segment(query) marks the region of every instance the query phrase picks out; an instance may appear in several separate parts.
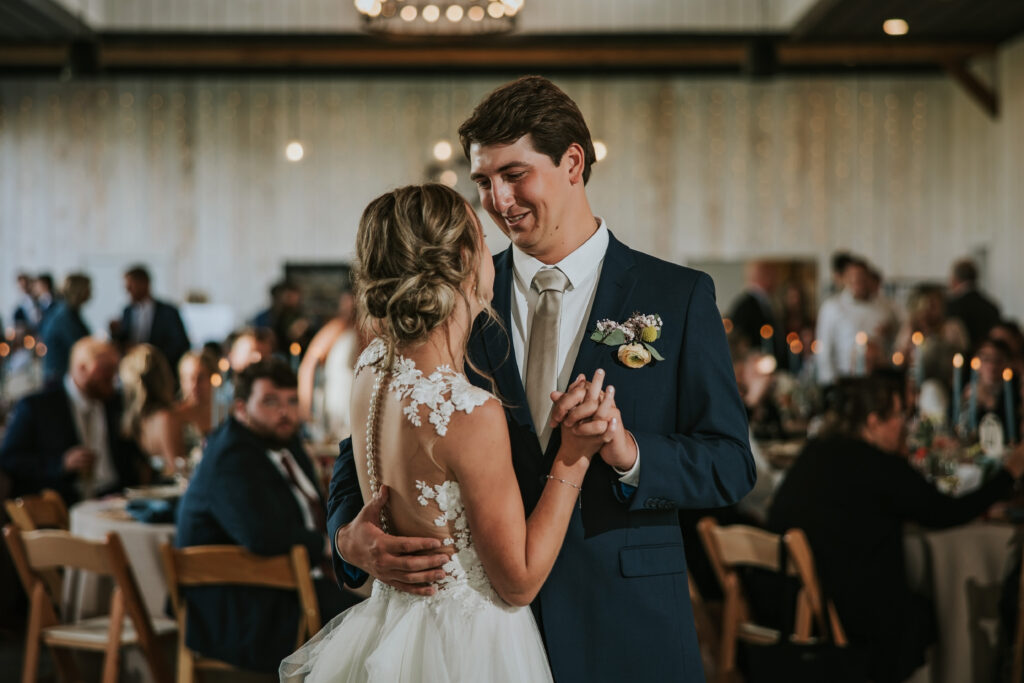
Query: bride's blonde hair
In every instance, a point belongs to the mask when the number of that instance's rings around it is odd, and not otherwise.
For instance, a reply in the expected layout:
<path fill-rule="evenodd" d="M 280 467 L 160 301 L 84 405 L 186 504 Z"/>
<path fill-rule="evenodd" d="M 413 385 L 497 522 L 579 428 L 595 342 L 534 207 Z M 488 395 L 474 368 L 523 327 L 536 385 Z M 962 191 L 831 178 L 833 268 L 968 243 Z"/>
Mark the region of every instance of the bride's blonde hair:
<path fill-rule="evenodd" d="M 431 332 L 445 323 L 455 311 L 459 299 L 470 304 L 462 284 L 475 281 L 480 258 L 490 258 L 484 247 L 467 201 L 451 188 L 437 183 L 399 188 L 374 199 L 363 212 L 357 234 L 357 255 L 353 270 L 353 280 L 360 316 L 373 335 L 381 338 L 388 348 L 384 367 L 390 367 L 397 349 L 424 341 Z M 501 323 L 488 302 L 479 300 L 485 314 L 493 322 Z M 486 377 L 469 360 L 470 368 Z"/>

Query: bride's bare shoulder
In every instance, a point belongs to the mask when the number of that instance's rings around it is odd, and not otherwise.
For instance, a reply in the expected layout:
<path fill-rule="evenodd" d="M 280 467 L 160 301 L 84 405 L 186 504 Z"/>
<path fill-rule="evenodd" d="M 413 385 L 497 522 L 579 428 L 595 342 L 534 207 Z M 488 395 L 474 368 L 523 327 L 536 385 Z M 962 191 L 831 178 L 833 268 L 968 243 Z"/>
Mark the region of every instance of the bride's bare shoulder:
<path fill-rule="evenodd" d="M 433 449 L 436 457 L 457 469 L 460 462 L 465 462 L 466 458 L 478 459 L 479 454 L 509 451 L 509 440 L 504 408 L 498 399 L 488 393 L 484 402 L 476 406 L 470 411 L 457 411 L 452 414 L 444 438 L 437 439 Z"/>

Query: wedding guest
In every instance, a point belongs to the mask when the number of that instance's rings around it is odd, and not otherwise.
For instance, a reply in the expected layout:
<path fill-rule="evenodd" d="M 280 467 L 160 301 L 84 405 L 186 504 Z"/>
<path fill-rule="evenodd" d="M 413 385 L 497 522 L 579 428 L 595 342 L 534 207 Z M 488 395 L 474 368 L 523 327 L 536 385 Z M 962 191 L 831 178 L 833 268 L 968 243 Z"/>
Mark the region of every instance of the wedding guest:
<path fill-rule="evenodd" d="M 894 333 L 896 321 L 892 317 L 891 309 L 879 305 L 870 298 L 870 287 L 867 264 L 857 258 L 847 264 L 843 272 L 844 288 L 841 293 L 826 300 L 819 311 L 816 333 L 819 348 L 815 360 L 818 380 L 821 385 L 830 385 L 842 377 L 866 373 L 868 369 L 867 354 L 881 354 L 892 345 L 890 335 Z M 865 333 L 867 344 L 857 344 L 858 333 Z"/>
<path fill-rule="evenodd" d="M 40 328 L 44 325 L 48 316 L 53 310 L 56 302 L 54 296 L 53 278 L 49 273 L 44 273 L 37 276 L 32 283 L 32 294 L 40 314 Z"/>
<path fill-rule="evenodd" d="M 143 343 L 151 344 L 160 350 L 170 367 L 176 367 L 181 357 L 191 346 L 183 323 L 177 308 L 170 304 L 153 298 L 151 292 L 151 279 L 148 270 L 143 266 L 135 266 L 126 271 L 124 278 L 125 289 L 129 296 L 130 303 L 124 310 L 121 321 L 112 321 L 111 326 L 111 336 L 116 339 L 126 348 Z"/>
<path fill-rule="evenodd" d="M 72 273 L 66 277 L 62 290 L 63 300 L 55 305 L 53 313 L 49 316 L 41 332 L 41 337 L 47 349 L 43 364 L 44 382 L 48 384 L 60 380 L 68 370 L 70 353 L 73 345 L 80 339 L 89 335 L 90 331 L 81 315 L 81 308 L 91 297 L 91 279 L 82 273 Z"/>
<path fill-rule="evenodd" d="M 32 277 L 26 273 L 19 273 L 16 280 L 20 295 L 12 317 L 15 326 L 30 334 L 34 333 L 38 330 L 41 319 L 41 314 L 32 293 Z"/>
<path fill-rule="evenodd" d="M 274 333 L 268 328 L 245 328 L 229 338 L 227 345 L 229 349 L 227 356 L 232 374 L 239 373 L 251 364 L 271 357 L 276 348 L 276 341 Z"/>
<path fill-rule="evenodd" d="M 1009 354 L 1008 366 L 1013 370 L 1015 375 L 1024 377 L 1024 334 L 1016 321 L 1002 320 L 989 331 L 989 338 L 1003 342 L 1007 347 Z"/>
<path fill-rule="evenodd" d="M 181 399 L 174 408 L 186 431 L 186 442 L 192 442 L 196 444 L 212 430 L 212 388 L 211 379 L 218 370 L 217 362 L 218 356 L 203 348 L 202 352 L 190 351 L 183 355 L 178 365 L 178 374 Z"/>
<path fill-rule="evenodd" d="M 976 349 L 987 336 L 989 332 L 1000 320 L 1000 310 L 998 305 L 978 289 L 978 270 L 976 265 L 971 259 L 960 259 L 953 264 L 950 280 L 950 288 L 946 303 L 947 316 L 961 320 L 966 328 L 968 334 L 971 349 Z"/>
<path fill-rule="evenodd" d="M 351 291 L 340 295 L 337 315 L 329 321 L 315 334 L 307 347 L 298 371 L 300 413 L 306 422 L 320 417 L 326 430 L 326 439 L 335 442 L 348 436 L 351 431 L 349 423 L 349 400 L 355 363 L 363 346 L 356 328 L 355 301 Z M 314 387 L 319 367 L 323 367 L 323 402 L 318 411 L 313 405 Z"/>
<path fill-rule="evenodd" d="M 938 285 L 918 285 L 909 295 L 907 305 L 907 319 L 897 337 L 896 348 L 902 353 L 912 369 L 915 383 L 922 383 L 932 380 L 939 382 L 947 397 L 953 389 L 953 358 L 956 353 L 966 353 L 968 343 L 967 334 L 959 320 L 946 318 L 943 290 Z M 914 333 L 921 333 L 920 344 L 914 344 Z"/>
<path fill-rule="evenodd" d="M 253 328 L 266 328 L 272 330 L 282 352 L 287 350 L 291 343 L 298 341 L 303 348 L 308 344 L 311 324 L 303 311 L 301 290 L 292 282 L 286 280 L 273 284 L 270 290 L 271 306 L 257 314 L 250 323 Z"/>
<path fill-rule="evenodd" d="M 976 351 L 976 358 L 981 362 L 975 380 L 968 382 L 964 389 L 963 399 L 960 404 L 964 407 L 965 419 L 977 428 L 986 415 L 991 414 L 997 418 L 1002 426 L 1005 443 L 1010 443 L 1011 429 L 1007 419 L 1006 390 L 1004 386 L 1003 372 L 1010 366 L 1011 350 L 1004 342 L 990 338 L 983 341 Z M 1012 379 L 1010 393 L 1014 406 L 1012 418 L 1015 423 L 1017 440 L 1021 438 L 1020 426 L 1022 410 L 1021 403 L 1018 399 L 1020 395 L 1020 376 L 1015 374 Z"/>
<path fill-rule="evenodd" d="M 837 251 L 833 253 L 830 262 L 831 270 L 830 297 L 836 295 L 844 289 L 844 280 L 846 267 L 856 259 L 849 252 L 843 251 Z"/>
<path fill-rule="evenodd" d="M 783 312 L 782 316 L 783 340 L 789 339 L 791 334 L 796 334 L 802 345 L 802 353 L 806 356 L 810 351 L 810 347 L 814 339 L 815 327 L 815 321 L 807 297 L 806 291 L 799 281 L 789 280 L 783 285 L 782 302 Z"/>
<path fill-rule="evenodd" d="M 769 513 L 769 528 L 780 533 L 794 527 L 804 529 L 811 545 L 822 583 L 832 600 L 851 644 L 866 651 L 871 681 L 878 683 L 899 683 L 925 662 L 924 652 L 936 636 L 930 601 L 911 590 L 907 582 L 903 551 L 903 524 L 911 521 L 932 528 L 943 528 L 968 522 L 997 501 L 1010 496 L 1015 482 L 1024 472 L 1024 447 L 1019 447 L 1004 458 L 1002 468 L 979 489 L 958 498 L 942 494 L 898 454 L 903 450 L 905 416 L 901 398 L 901 381 L 878 376 L 840 380 L 826 436 L 809 442 L 776 491 Z"/>
<path fill-rule="evenodd" d="M 118 354 L 111 344 L 86 336 L 71 348 L 69 372 L 56 385 L 22 399 L 14 408 L 0 451 L 0 467 L 14 482 L 13 496 L 37 493 L 45 488 L 54 488 L 69 504 L 85 498 L 105 495 L 148 480 L 151 473 L 135 443 L 121 436 L 122 402 L 115 392 L 114 381 L 118 366 Z"/>
<path fill-rule="evenodd" d="M 143 343 L 135 346 L 125 355 L 120 365 L 120 377 L 123 389 L 125 406 L 121 429 L 124 436 L 133 440 L 148 457 L 155 470 L 161 471 L 165 475 L 173 475 L 184 466 L 187 455 L 183 439 L 183 427 L 181 419 L 174 409 L 175 378 L 166 360 L 156 347 Z"/>
<path fill-rule="evenodd" d="M 748 264 L 745 269 L 747 288 L 733 303 L 728 317 L 733 321 L 734 331 L 744 336 L 750 348 L 763 348 L 770 351 L 775 357 L 780 367 L 784 367 L 786 356 L 785 334 L 779 324 L 774 308 L 773 296 L 777 285 L 777 272 L 774 264 L 766 261 L 755 261 Z M 762 336 L 762 331 L 766 325 L 772 332 L 766 341 Z"/>
<path fill-rule="evenodd" d="M 179 547 L 218 544 L 237 544 L 258 555 L 284 555 L 296 544 L 306 547 L 314 574 L 321 619 L 325 622 L 356 601 L 352 595 L 341 591 L 319 569 L 329 560 L 324 501 L 315 483 L 318 479 L 312 462 L 300 442 L 296 376 L 282 359 L 270 358 L 249 365 L 236 376 L 232 415 L 209 436 L 201 462 L 180 502 L 175 543 Z M 187 645 L 201 653 L 253 671 L 276 672 L 282 659 L 295 648 L 295 630 L 300 608 L 294 593 L 257 588 L 214 586 L 186 589 L 185 598 L 188 605 Z"/>

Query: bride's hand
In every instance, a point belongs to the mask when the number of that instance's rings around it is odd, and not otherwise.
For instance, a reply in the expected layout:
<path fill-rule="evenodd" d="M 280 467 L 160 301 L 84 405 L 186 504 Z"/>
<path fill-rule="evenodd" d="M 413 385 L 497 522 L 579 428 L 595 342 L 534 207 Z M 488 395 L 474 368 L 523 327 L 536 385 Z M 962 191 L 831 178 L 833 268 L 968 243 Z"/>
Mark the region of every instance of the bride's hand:
<path fill-rule="evenodd" d="M 338 530 L 335 540 L 336 548 L 346 563 L 360 568 L 384 583 L 404 592 L 419 595 L 432 595 L 436 591 L 432 583 L 441 579 L 446 575 L 441 566 L 450 560 L 439 539 L 389 536 L 380 527 L 380 513 L 387 501 L 389 490 L 387 486 L 381 486 L 380 493 L 365 505 L 353 521 Z"/>
<path fill-rule="evenodd" d="M 566 465 L 572 465 L 579 461 L 584 461 L 587 466 L 592 456 L 613 440 L 622 427 L 619 412 L 614 403 L 614 389 L 610 386 L 607 391 L 602 391 L 604 374 L 602 370 L 595 371 L 594 380 L 584 385 L 584 392 L 582 400 L 562 417 L 561 424 L 562 447 L 560 451 L 560 457 Z M 577 392 L 577 388 L 575 383 L 568 393 Z"/>

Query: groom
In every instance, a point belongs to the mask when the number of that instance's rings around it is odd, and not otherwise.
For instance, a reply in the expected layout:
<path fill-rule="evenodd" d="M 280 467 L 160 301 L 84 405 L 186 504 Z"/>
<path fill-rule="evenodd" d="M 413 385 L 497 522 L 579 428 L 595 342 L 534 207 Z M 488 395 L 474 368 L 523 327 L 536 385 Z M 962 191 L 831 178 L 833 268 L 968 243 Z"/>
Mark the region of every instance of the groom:
<path fill-rule="evenodd" d="M 477 326 L 469 350 L 475 364 L 493 376 L 504 399 L 516 474 L 528 514 L 537 503 L 563 430 L 593 415 L 583 387 L 572 378 L 604 370 L 606 386 L 614 386 L 623 428 L 592 463 L 557 562 L 532 607 L 544 637 L 555 681 L 704 680 L 686 581 L 686 563 L 677 516 L 680 508 L 709 508 L 734 504 L 753 486 L 755 475 L 747 438 L 746 415 L 738 393 L 710 277 L 629 249 L 614 237 L 605 222 L 592 214 L 584 187 L 596 158 L 589 131 L 574 101 L 545 78 L 527 76 L 497 89 L 483 100 L 459 131 L 484 208 L 514 246 L 495 256 L 494 306 L 505 326 Z M 436 540 L 388 537 L 375 525 L 380 499 L 363 508 L 349 441 L 345 441 L 334 471 L 328 513 L 338 575 L 357 585 L 369 574 L 401 589 L 422 594 L 433 591 L 426 583 L 442 576 Z M 650 344 L 663 359 L 641 364 L 651 353 L 642 345 L 631 353 L 590 339 L 600 320 L 624 321 L 636 312 L 661 318 L 661 335 Z"/>

